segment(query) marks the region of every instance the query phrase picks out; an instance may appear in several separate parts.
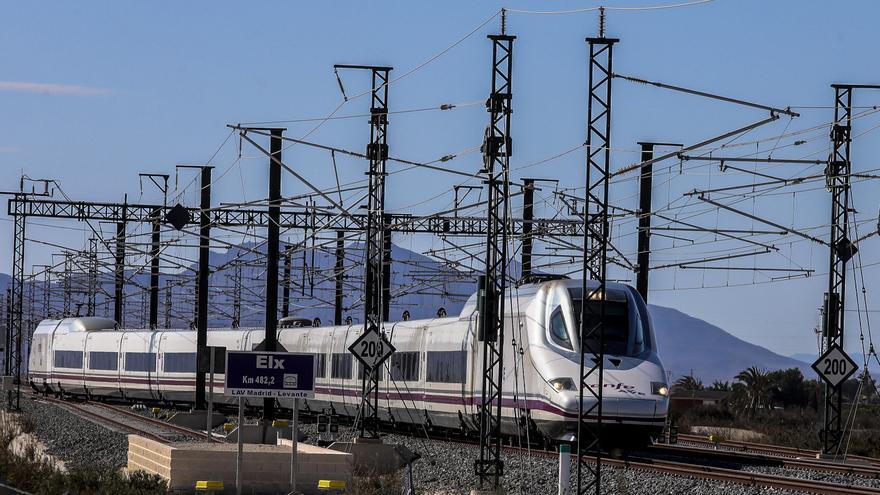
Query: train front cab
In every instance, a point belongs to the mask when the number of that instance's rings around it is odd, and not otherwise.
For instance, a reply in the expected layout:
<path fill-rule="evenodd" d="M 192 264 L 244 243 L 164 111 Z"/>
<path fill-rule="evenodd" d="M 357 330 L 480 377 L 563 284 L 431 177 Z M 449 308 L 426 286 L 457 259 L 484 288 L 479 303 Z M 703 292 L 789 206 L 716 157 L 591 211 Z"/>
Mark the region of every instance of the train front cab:
<path fill-rule="evenodd" d="M 639 294 L 631 287 L 621 284 L 608 284 L 606 303 L 604 378 L 602 397 L 603 437 L 620 444 L 644 442 L 662 430 L 668 408 L 667 387 L 664 370 L 658 355 L 647 309 Z M 540 430 L 551 439 L 573 439 L 577 431 L 580 355 L 575 349 L 581 349 L 579 334 L 581 307 L 581 281 L 558 281 L 548 283 L 538 297 L 544 301 L 533 311 L 544 311 L 536 319 L 543 322 L 532 336 L 530 352 L 540 376 L 544 377 L 543 390 L 550 403 L 537 415 Z M 590 411 L 589 417 L 594 419 L 598 413 L 595 398 L 585 391 L 584 410 Z M 598 338 L 586 341 L 585 349 L 599 349 Z M 593 308 L 586 308 L 585 315 L 593 320 L 598 300 Z M 585 366 L 594 365 L 592 353 L 586 353 Z M 587 379 L 594 387 L 598 385 L 598 373 Z M 588 328 L 595 325 L 594 321 L 587 321 Z"/>

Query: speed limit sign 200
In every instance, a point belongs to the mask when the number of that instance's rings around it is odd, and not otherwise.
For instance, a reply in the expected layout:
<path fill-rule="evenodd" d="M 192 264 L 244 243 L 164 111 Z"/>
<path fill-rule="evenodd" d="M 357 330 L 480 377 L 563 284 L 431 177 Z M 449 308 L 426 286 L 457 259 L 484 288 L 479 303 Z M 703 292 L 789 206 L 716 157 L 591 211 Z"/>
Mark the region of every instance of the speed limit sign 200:
<path fill-rule="evenodd" d="M 835 345 L 829 348 L 812 366 L 821 378 L 832 387 L 836 388 L 855 373 L 859 367 L 839 346 Z"/>
<path fill-rule="evenodd" d="M 373 368 L 379 365 L 392 355 L 395 350 L 392 344 L 381 334 L 375 331 L 366 331 L 348 348 L 362 364 L 366 368 Z"/>

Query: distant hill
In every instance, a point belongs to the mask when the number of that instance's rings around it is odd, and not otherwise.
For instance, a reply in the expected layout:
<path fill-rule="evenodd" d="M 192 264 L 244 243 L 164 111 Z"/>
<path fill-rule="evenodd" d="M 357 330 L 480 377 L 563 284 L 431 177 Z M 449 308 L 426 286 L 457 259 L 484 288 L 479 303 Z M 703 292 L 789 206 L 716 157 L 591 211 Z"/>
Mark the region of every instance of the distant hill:
<path fill-rule="evenodd" d="M 765 348 L 745 341 L 734 336 L 722 329 L 705 321 L 688 315 L 675 309 L 653 305 L 648 305 L 659 344 L 660 356 L 667 370 L 672 372 L 673 379 L 692 373 L 706 385 L 710 385 L 713 380 L 732 381 L 736 374 L 753 365 L 768 371 L 779 369 L 800 368 L 805 377 L 811 378 L 815 373 L 804 362 L 777 354 Z"/>
<path fill-rule="evenodd" d="M 656 329 L 662 361 L 675 378 L 692 372 L 707 385 L 714 380 L 730 380 L 739 372 L 753 365 L 769 370 L 797 367 L 808 377 L 812 376 L 808 363 L 776 354 L 762 347 L 744 341 L 714 325 L 671 308 L 648 305 Z M 391 320 L 398 320 L 405 309 L 415 318 L 433 317 L 442 305 L 450 315 L 458 314 L 466 300 L 475 290 L 474 274 L 463 272 L 436 260 L 395 245 L 392 249 L 392 290 Z M 230 264 L 237 261 L 247 263 L 241 269 L 242 301 L 242 326 L 261 326 L 263 322 L 265 272 L 256 262 L 265 250 L 264 246 L 245 244 L 222 251 L 211 251 L 212 272 L 210 276 L 211 296 L 209 322 L 210 326 L 229 327 L 232 311 L 233 287 Z M 333 270 L 335 259 L 333 251 L 318 249 L 297 253 L 292 260 L 291 314 L 310 318 L 319 317 L 326 323 L 332 322 L 334 285 Z M 166 282 L 173 285 L 168 313 L 171 327 L 187 328 L 193 319 L 194 293 L 191 275 L 183 285 L 178 285 L 179 275 L 163 274 L 160 279 L 159 320 L 161 326 L 165 323 Z M 346 314 L 359 323 L 363 317 L 360 297 L 363 255 L 359 245 L 350 243 L 346 248 L 344 305 Z M 126 327 L 145 326 L 146 301 L 144 289 L 149 286 L 149 273 L 142 271 L 126 271 Z M 112 280 L 103 276 L 101 293 L 97 298 L 97 314 L 112 316 Z M 85 294 L 81 290 L 72 297 L 71 312 L 84 302 Z M 4 290 L 10 278 L 0 273 L 0 290 Z M 81 275 L 72 279 L 73 286 L 85 287 Z M 60 311 L 60 297 L 53 297 L 53 311 Z M 514 277 L 520 268 L 514 263 L 512 268 Z M 37 282 L 37 292 L 42 293 L 41 282 Z"/>

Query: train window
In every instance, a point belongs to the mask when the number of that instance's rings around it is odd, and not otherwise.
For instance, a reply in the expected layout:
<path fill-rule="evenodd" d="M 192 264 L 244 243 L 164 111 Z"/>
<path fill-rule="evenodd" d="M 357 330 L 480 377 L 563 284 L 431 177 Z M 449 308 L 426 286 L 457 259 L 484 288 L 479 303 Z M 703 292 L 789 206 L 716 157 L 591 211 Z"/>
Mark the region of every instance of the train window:
<path fill-rule="evenodd" d="M 156 353 L 132 352 L 126 352 L 124 367 L 125 371 L 146 372 L 156 372 Z"/>
<path fill-rule="evenodd" d="M 419 360 L 420 352 L 395 352 L 390 359 L 390 376 L 392 380 L 415 381 L 419 381 Z"/>
<path fill-rule="evenodd" d="M 196 369 L 196 353 L 164 353 L 164 362 L 163 366 L 165 372 L 186 373 L 195 373 Z M 215 359 L 215 369 L 217 363 Z"/>
<path fill-rule="evenodd" d="M 377 369 L 378 375 L 378 380 L 381 381 L 384 379 L 384 365 L 380 365 Z M 358 378 L 363 379 L 366 373 L 366 369 L 362 364 L 358 366 L 359 370 Z"/>
<path fill-rule="evenodd" d="M 83 353 L 80 351 L 76 351 L 56 350 L 54 353 L 54 365 L 56 368 L 60 368 L 83 369 Z"/>
<path fill-rule="evenodd" d="M 554 343 L 569 350 L 573 349 L 566 325 L 563 311 L 561 306 L 558 306 L 551 314 L 549 323 L 550 329 L 550 336 Z"/>
<path fill-rule="evenodd" d="M 323 354 L 315 354 L 316 366 L 316 378 L 326 378 L 326 356 Z"/>
<path fill-rule="evenodd" d="M 633 342 L 631 355 L 637 355 L 643 353 L 646 347 L 646 342 L 644 329 L 641 323 L 640 313 L 636 312 L 631 319 L 632 323 Z"/>
<path fill-rule="evenodd" d="M 99 370 L 114 371 L 118 370 L 118 354 L 115 352 L 97 351 L 89 352 L 89 368 L 93 370 Z"/>
<path fill-rule="evenodd" d="M 331 370 L 331 378 L 337 378 L 350 379 L 352 376 L 352 355 L 349 353 L 332 353 Z"/>
<path fill-rule="evenodd" d="M 465 351 L 428 351 L 427 356 L 426 382 L 439 383 L 464 383 L 467 364 L 467 355 Z"/>
<path fill-rule="evenodd" d="M 636 339 L 636 344 L 641 339 L 643 342 L 643 349 L 653 349 L 652 335 L 649 321 L 647 308 L 641 297 L 631 297 L 632 303 L 638 310 L 634 316 L 635 324 L 638 325 Z M 638 343 L 633 351 L 641 352 L 638 348 Z"/>
<path fill-rule="evenodd" d="M 629 317 L 627 303 L 612 300 L 605 303 L 605 324 L 603 329 L 605 346 L 604 352 L 613 355 L 628 355 Z M 598 324 L 600 307 L 598 301 L 588 301 L 588 306 L 584 313 L 586 321 L 586 328 L 593 328 Z M 598 332 L 592 338 L 588 338 L 585 344 L 586 349 L 592 352 L 598 351 Z M 580 302 L 576 300 L 575 305 L 576 317 L 580 318 Z"/>

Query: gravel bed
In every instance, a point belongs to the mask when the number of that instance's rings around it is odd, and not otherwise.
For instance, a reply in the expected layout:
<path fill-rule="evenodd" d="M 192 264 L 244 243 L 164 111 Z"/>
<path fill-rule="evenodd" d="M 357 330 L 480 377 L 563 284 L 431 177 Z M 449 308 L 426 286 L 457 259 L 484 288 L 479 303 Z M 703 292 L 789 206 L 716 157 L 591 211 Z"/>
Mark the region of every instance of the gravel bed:
<path fill-rule="evenodd" d="M 55 405 L 34 400 L 23 394 L 21 398 L 22 413 L 33 427 L 33 434 L 46 446 L 47 452 L 65 462 L 68 467 L 118 468 L 126 465 L 128 444 L 126 434 L 111 430 Z"/>
<path fill-rule="evenodd" d="M 423 494 L 469 494 L 470 490 L 478 485 L 473 470 L 473 461 L 479 454 L 479 447 L 449 442 L 422 439 L 401 435 L 388 435 L 383 438 L 388 443 L 400 443 L 423 456 L 413 464 L 413 475 L 416 492 Z M 603 494 L 704 494 L 713 495 L 768 494 L 791 495 L 799 492 L 770 488 L 758 489 L 743 485 L 643 471 L 603 467 Z M 558 459 L 535 455 L 504 453 L 504 483 L 507 493 L 513 495 L 524 495 L 557 493 Z M 314 443 L 316 439 L 316 424 L 303 424 L 301 430 L 310 436 L 306 443 Z M 576 466 L 572 463 L 571 487 L 576 483 Z M 344 435 L 349 428 L 341 424 L 340 433 Z"/>
<path fill-rule="evenodd" d="M 36 401 L 22 396 L 22 411 L 33 426 L 35 435 L 45 444 L 49 453 L 63 460 L 71 467 L 80 466 L 117 468 L 126 465 L 127 447 L 127 435 L 102 426 L 55 405 Z M 423 457 L 413 465 L 414 485 L 419 494 L 467 494 L 478 484 L 473 472 L 473 462 L 480 450 L 474 446 L 401 435 L 391 434 L 385 436 L 385 442 L 403 444 Z M 668 494 L 695 493 L 712 495 L 767 494 L 791 495 L 798 492 L 775 489 L 758 489 L 742 485 L 634 470 L 624 470 L 605 467 L 603 471 L 603 492 L 609 494 Z M 505 453 L 505 474 L 503 481 L 508 494 L 515 495 L 547 494 L 556 492 L 558 459 L 534 455 Z M 880 488 L 880 480 L 794 469 L 759 467 L 749 466 L 744 471 L 839 483 L 849 483 Z M 309 436 L 307 443 L 317 443 L 317 432 L 315 423 L 300 423 L 300 429 Z M 351 427 L 340 424 L 340 434 L 345 435 Z M 576 468 L 573 464 L 571 484 L 575 482 Z M 142 411 L 145 416 L 152 414 Z"/>
<path fill-rule="evenodd" d="M 800 479 L 806 479 L 831 483 L 868 487 L 880 489 L 880 479 L 876 478 L 870 478 L 863 476 L 813 470 L 809 469 L 743 465 L 740 469 L 745 472 L 781 476 Z M 727 449 L 722 446 L 718 451 L 742 452 L 741 450 L 733 448 Z M 680 441 L 680 444 L 704 448 L 704 445 L 685 443 Z M 779 456 L 782 458 L 794 459 L 794 456 Z M 769 457 L 778 457 L 771 454 L 763 454 Z"/>
<path fill-rule="evenodd" d="M 854 475 L 850 475 L 839 473 L 823 472 L 804 469 L 772 467 L 756 466 L 744 466 L 742 471 L 747 472 L 774 475 L 800 479 L 806 479 L 831 483 L 841 484 L 845 484 L 853 486 L 868 487 L 880 489 L 880 479 L 870 478 Z"/>

